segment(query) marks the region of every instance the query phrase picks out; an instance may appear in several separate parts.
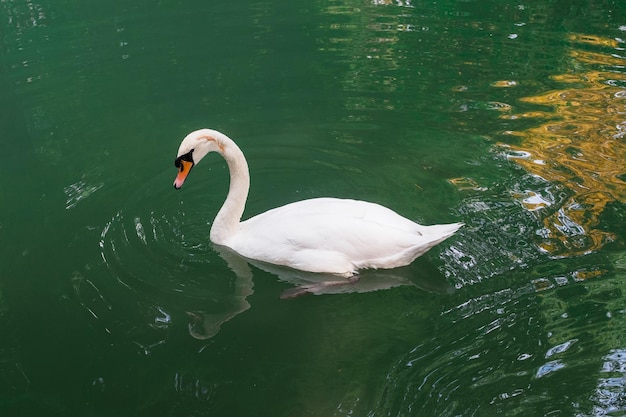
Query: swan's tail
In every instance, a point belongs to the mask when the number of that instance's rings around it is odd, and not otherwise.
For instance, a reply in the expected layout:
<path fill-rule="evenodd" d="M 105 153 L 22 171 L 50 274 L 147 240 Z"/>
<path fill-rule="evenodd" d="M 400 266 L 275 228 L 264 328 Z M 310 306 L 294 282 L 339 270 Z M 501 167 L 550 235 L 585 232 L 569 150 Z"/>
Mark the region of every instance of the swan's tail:
<path fill-rule="evenodd" d="M 465 224 L 463 223 L 453 223 L 449 224 L 440 224 L 428 226 L 425 227 L 424 234 L 431 237 L 433 246 L 441 242 L 450 237 L 459 229 Z"/>

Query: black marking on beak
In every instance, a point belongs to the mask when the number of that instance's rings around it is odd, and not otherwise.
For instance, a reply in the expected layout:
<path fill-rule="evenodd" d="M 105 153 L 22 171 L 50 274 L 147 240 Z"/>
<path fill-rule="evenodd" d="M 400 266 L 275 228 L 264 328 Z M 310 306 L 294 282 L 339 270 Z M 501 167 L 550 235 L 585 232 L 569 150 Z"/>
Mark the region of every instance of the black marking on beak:
<path fill-rule="evenodd" d="M 183 171 L 183 166 L 180 161 L 185 161 L 190 162 L 194 164 L 193 156 L 192 156 L 194 149 L 193 149 L 187 153 L 176 158 L 175 163 L 175 167 L 179 169 L 179 171 Z"/>

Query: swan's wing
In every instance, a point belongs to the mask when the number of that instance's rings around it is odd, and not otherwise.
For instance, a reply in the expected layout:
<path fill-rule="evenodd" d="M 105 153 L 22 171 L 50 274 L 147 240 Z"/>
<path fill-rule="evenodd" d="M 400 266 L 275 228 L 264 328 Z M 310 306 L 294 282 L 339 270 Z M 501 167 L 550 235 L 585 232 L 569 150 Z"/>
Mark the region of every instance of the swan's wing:
<path fill-rule="evenodd" d="M 384 268 L 405 265 L 430 248 L 437 237 L 432 235 L 428 226 L 421 226 L 380 205 L 361 201 L 325 198 L 300 201 L 267 211 L 242 223 L 240 232 L 233 242 L 233 249 L 247 257 L 315 272 L 327 272 L 347 275 L 360 268 Z M 416 255 L 420 248 L 425 249 Z"/>
<path fill-rule="evenodd" d="M 417 224 L 380 205 L 354 200 L 320 198 L 297 202 L 273 209 L 252 218 L 242 223 L 242 232 L 249 237 L 268 239 L 268 244 L 290 244 L 302 249 L 327 249 L 352 254 L 356 251 L 368 257 L 380 251 L 379 247 L 388 247 L 392 242 L 403 247 L 411 244 L 406 239 L 420 234 Z"/>

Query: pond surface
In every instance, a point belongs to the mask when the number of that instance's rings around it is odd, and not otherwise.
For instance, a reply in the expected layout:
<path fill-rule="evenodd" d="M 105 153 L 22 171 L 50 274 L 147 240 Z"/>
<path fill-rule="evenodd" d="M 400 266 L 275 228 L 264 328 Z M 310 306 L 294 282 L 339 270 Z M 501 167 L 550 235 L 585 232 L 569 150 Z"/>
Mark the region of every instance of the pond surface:
<path fill-rule="evenodd" d="M 159 1 L 111 2 L 5 0 L 0 7 L 0 416 L 530 416 L 622 416 L 626 414 L 626 29 L 626 3 L 618 1 L 461 1 L 419 2 L 404 0 L 249 2 Z M 209 226 L 228 192 L 228 174 L 223 159 L 207 156 L 179 192 L 172 188 L 176 150 L 186 133 L 204 126 L 221 130 L 237 141 L 249 160 L 252 184 L 245 217 L 300 199 L 324 196 L 355 198 L 380 203 L 424 224 L 464 221 L 465 228 L 406 268 L 365 272 L 358 283 L 292 299 L 280 298 L 304 279 L 288 271 L 269 271 L 241 262 L 208 243 Z"/>

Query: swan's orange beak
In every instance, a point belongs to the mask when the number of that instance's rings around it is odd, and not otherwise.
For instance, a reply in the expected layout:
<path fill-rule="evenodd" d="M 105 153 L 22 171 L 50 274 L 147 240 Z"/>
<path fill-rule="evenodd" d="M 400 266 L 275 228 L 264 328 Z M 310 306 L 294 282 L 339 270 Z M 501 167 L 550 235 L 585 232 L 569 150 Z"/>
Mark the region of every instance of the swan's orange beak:
<path fill-rule="evenodd" d="M 182 186 L 190 171 L 194 164 L 193 162 L 185 160 L 178 160 L 176 166 L 180 169 L 175 179 L 173 184 L 175 189 L 180 189 Z"/>

